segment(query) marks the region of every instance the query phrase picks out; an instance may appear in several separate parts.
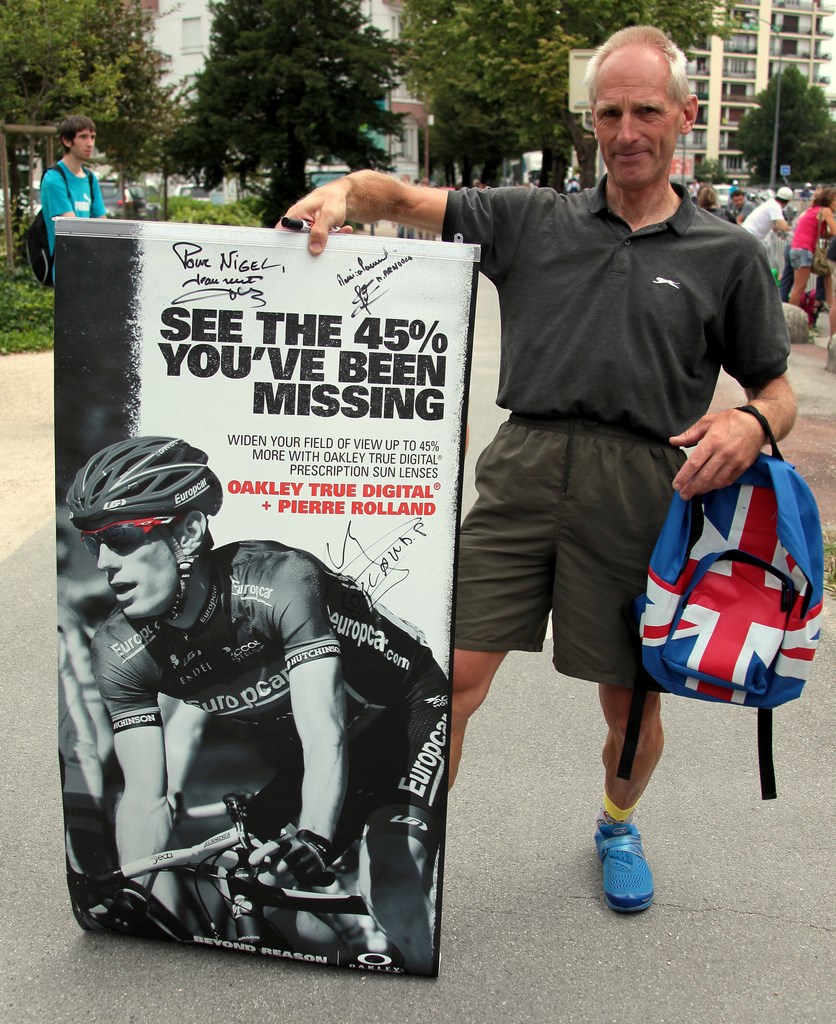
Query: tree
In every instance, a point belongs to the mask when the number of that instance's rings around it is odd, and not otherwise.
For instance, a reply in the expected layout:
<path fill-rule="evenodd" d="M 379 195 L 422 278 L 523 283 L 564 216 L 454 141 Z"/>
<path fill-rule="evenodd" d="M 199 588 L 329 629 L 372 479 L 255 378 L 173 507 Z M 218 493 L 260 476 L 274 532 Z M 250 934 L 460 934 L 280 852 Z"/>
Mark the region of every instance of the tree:
<path fill-rule="evenodd" d="M 791 65 L 782 67 L 780 78 L 780 109 L 778 123 L 778 166 L 789 163 L 794 177 L 814 180 L 822 163 L 822 149 L 826 147 L 832 156 L 834 149 L 834 139 L 836 128 L 830 117 L 824 92 L 818 86 L 810 86 L 797 67 Z M 779 79 L 777 74 L 756 98 L 759 107 L 753 109 L 741 120 L 737 134 L 737 142 L 754 177 L 763 181 L 770 180 L 771 171 L 776 100 Z M 833 164 L 828 163 L 825 177 L 831 177 Z"/>
<path fill-rule="evenodd" d="M 181 167 L 210 188 L 220 183 L 226 174 L 235 174 L 241 185 L 261 193 L 266 203 L 266 220 L 273 220 L 307 188 L 305 170 L 307 161 L 343 163 L 353 170 L 365 166 L 387 168 L 390 161 L 379 134 L 396 134 L 401 119 L 384 108 L 387 93 L 397 82 L 398 48 L 365 22 L 359 0 L 220 0 L 212 6 L 213 20 L 208 59 L 197 77 L 182 129 L 177 134 L 169 151 Z"/>
<path fill-rule="evenodd" d="M 498 103 L 486 100 L 471 88 L 462 87 L 461 91 L 452 87 L 436 98 L 433 108 L 435 124 L 431 130 L 430 153 L 434 163 L 443 165 L 446 184 L 453 186 L 459 183 L 459 174 L 464 184 L 470 184 L 475 177 L 487 184 L 495 184 L 497 157 L 517 151 L 519 144 L 519 130 L 508 118 Z"/>
<path fill-rule="evenodd" d="M 138 2 L 121 0 L 3 0 L 3 12 L 0 21 L 0 108 L 7 123 L 44 126 L 57 124 L 70 113 L 84 113 L 93 118 L 114 143 L 131 132 L 133 122 L 147 124 L 154 118 L 161 119 L 159 109 L 144 119 L 138 116 L 139 107 L 159 98 L 158 83 L 162 70 L 162 58 L 150 46 L 144 35 L 149 23 Z M 19 224 L 26 218 L 22 193 L 27 184 L 20 174 L 20 162 L 29 162 L 29 182 L 31 186 L 36 155 L 35 141 L 30 138 L 25 149 L 20 146 L 22 135 L 10 140 L 9 166 L 12 207 Z M 53 155 L 61 156 L 60 141 Z"/>
<path fill-rule="evenodd" d="M 700 182 L 711 184 L 723 182 L 726 180 L 727 174 L 721 161 L 707 158 L 699 163 L 696 168 L 696 176 Z"/>
<path fill-rule="evenodd" d="M 653 24 L 664 30 L 683 48 L 709 34 L 726 32 L 726 5 L 704 0 L 683 4 L 668 0 L 601 0 L 592 5 L 586 0 L 566 0 L 559 5 L 543 0 L 406 0 L 408 19 L 403 38 L 409 43 L 408 66 L 409 82 L 433 112 L 440 97 L 467 82 L 482 102 L 497 105 L 517 126 L 521 147 L 544 149 L 544 171 L 550 150 L 561 155 L 564 164 L 570 145 L 579 155 L 583 185 L 594 183 L 597 146 L 594 139 L 568 105 L 569 51 L 599 46 L 616 28 L 634 24 Z M 563 177 L 556 172 L 552 179 L 559 182 Z"/>
<path fill-rule="evenodd" d="M 55 123 L 68 113 L 79 111 L 95 117 L 113 110 L 115 94 L 121 75 L 122 56 L 109 47 L 108 40 L 112 32 L 127 16 L 123 0 L 4 0 L 0 29 L 0 98 L 6 121 L 33 124 Z"/>
<path fill-rule="evenodd" d="M 175 86 L 162 84 L 169 59 L 150 45 L 150 35 L 153 24 L 153 14 L 142 9 L 140 0 L 122 0 L 123 16 L 108 35 L 107 46 L 110 57 L 121 68 L 110 109 L 96 117 L 98 146 L 106 150 L 109 162 L 117 168 L 122 185 L 128 180 L 138 177 L 141 173 L 160 169 L 163 162 L 163 144 L 178 122 L 179 108 L 175 101 Z"/>
<path fill-rule="evenodd" d="M 501 143 L 508 147 L 493 156 L 551 147 L 560 120 L 555 116 L 554 75 L 550 72 L 547 80 L 538 76 L 542 65 L 532 69 L 531 52 L 539 48 L 562 49 L 568 66 L 568 41 L 556 18 L 554 7 L 539 0 L 521 4 L 503 0 L 460 3 L 453 0 L 408 0 L 404 38 L 409 44 L 408 80 L 414 91 L 432 111 L 438 122 L 445 118 L 450 96 L 463 97 L 464 107 L 457 104 L 452 129 L 466 121 L 470 125 L 484 122 L 492 127 L 481 139 L 481 147 Z M 467 131 L 458 135 L 459 160 L 464 170 L 479 157 L 480 141 Z"/>

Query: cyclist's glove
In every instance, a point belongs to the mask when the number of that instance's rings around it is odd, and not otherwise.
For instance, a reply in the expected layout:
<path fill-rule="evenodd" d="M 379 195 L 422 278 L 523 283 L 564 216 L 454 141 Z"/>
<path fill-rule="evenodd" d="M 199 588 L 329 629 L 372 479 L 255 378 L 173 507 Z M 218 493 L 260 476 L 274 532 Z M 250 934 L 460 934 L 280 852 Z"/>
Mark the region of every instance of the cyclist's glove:
<path fill-rule="evenodd" d="M 333 858 L 332 845 L 327 839 L 307 829 L 301 829 L 294 835 L 288 835 L 279 839 L 278 853 L 299 883 L 306 885 L 327 886 L 335 882 L 335 875 L 328 868 Z"/>
<path fill-rule="evenodd" d="M 143 887 L 131 881 L 126 881 L 102 899 L 100 905 L 103 909 L 93 913 L 98 922 L 107 928 L 129 934 L 140 930 L 144 923 L 148 906 L 148 893 Z"/>

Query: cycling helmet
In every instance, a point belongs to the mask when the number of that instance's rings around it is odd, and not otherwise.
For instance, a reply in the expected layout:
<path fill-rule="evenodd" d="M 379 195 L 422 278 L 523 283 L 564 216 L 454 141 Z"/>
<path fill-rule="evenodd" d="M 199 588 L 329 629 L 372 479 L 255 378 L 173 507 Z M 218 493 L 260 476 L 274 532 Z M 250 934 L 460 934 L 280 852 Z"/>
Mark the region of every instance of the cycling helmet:
<path fill-rule="evenodd" d="M 206 453 L 177 438 L 144 436 L 117 442 L 97 452 L 77 474 L 67 497 L 72 523 L 80 530 L 86 530 L 95 521 L 114 516 L 122 518 L 174 514 L 198 509 L 209 517 L 219 511 L 224 497 L 220 481 L 208 467 Z"/>

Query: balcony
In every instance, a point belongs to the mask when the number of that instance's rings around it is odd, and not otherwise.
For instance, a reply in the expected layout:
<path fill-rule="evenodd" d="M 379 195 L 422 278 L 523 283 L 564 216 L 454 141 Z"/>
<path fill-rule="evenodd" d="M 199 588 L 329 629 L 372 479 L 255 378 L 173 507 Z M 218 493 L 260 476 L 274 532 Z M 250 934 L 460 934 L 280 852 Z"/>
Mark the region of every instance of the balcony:
<path fill-rule="evenodd" d="M 812 55 L 812 50 L 806 47 L 802 48 L 797 48 L 795 52 L 770 48 L 770 57 L 775 59 L 779 57 L 784 60 L 809 60 Z"/>
<path fill-rule="evenodd" d="M 773 12 L 786 11 L 789 13 L 797 13 L 801 11 L 815 11 L 818 13 L 824 13 L 825 9 L 825 4 L 819 4 L 811 0 L 773 0 L 772 8 Z"/>
<path fill-rule="evenodd" d="M 744 96 L 724 91 L 721 94 L 721 102 L 724 104 L 733 104 L 753 106 L 758 102 L 754 95 L 748 96 Z"/>

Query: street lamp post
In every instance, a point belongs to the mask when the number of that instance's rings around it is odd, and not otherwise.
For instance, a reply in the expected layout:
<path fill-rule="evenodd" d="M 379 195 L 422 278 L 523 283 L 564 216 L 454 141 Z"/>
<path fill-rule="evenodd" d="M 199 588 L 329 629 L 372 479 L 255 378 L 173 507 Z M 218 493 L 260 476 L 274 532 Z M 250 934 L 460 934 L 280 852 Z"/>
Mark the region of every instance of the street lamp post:
<path fill-rule="evenodd" d="M 779 43 L 778 66 L 776 89 L 775 111 L 774 120 L 770 176 L 770 189 L 774 192 L 777 182 L 777 173 L 779 130 L 781 91 L 782 69 L 782 56 Z"/>
<path fill-rule="evenodd" d="M 777 182 L 779 131 L 782 69 L 782 42 L 778 38 L 778 65 L 772 146 L 770 176 L 770 189 L 774 192 Z M 772 21 L 767 21 L 752 14 L 746 14 L 743 19 L 743 27 L 753 28 L 753 22 L 759 22 L 770 27 L 770 45 L 772 33 L 777 34 L 779 30 L 773 25 Z"/>

